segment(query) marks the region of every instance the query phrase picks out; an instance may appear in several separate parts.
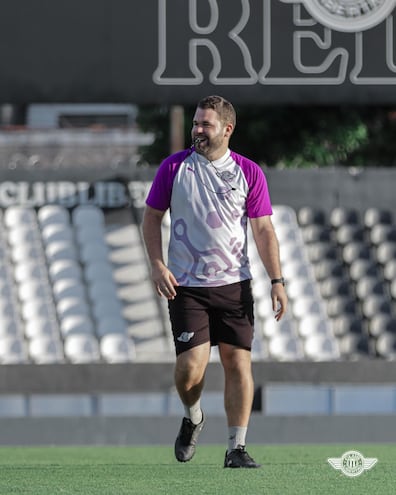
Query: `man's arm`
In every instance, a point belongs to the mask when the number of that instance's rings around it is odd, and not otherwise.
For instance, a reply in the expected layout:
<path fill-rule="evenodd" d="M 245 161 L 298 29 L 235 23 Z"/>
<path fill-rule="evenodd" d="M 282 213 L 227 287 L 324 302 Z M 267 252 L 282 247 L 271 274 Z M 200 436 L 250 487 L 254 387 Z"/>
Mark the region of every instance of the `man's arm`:
<path fill-rule="evenodd" d="M 264 216 L 250 219 L 253 235 L 259 255 L 268 274 L 271 280 L 282 278 L 281 266 L 279 252 L 279 244 L 270 216 Z M 286 312 L 287 304 L 287 295 L 284 287 L 282 283 L 274 283 L 271 288 L 271 294 L 273 310 L 276 311 L 275 318 L 279 321 Z"/>
<path fill-rule="evenodd" d="M 175 278 L 164 263 L 162 245 L 162 241 L 161 226 L 163 217 L 166 212 L 146 206 L 144 214 L 142 228 L 143 236 L 149 260 L 151 264 L 152 274 L 152 278 L 159 296 L 163 295 L 169 299 L 173 299 L 176 295 L 175 288 L 178 284 Z"/>

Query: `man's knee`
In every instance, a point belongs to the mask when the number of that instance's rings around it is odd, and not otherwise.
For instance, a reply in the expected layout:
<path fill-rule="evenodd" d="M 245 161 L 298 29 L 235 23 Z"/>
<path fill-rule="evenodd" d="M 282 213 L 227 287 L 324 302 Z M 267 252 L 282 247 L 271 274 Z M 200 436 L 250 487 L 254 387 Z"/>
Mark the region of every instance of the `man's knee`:
<path fill-rule="evenodd" d="M 248 350 L 229 345 L 230 344 L 221 344 L 219 349 L 222 362 L 224 367 L 237 368 L 237 369 L 241 368 L 242 369 L 250 368 L 251 364 L 251 352 Z"/>
<path fill-rule="evenodd" d="M 182 353 L 177 356 L 175 370 L 175 378 L 184 381 L 192 380 L 190 381 L 200 382 L 203 378 L 209 358 L 209 348 L 206 346 L 198 346 Z"/>

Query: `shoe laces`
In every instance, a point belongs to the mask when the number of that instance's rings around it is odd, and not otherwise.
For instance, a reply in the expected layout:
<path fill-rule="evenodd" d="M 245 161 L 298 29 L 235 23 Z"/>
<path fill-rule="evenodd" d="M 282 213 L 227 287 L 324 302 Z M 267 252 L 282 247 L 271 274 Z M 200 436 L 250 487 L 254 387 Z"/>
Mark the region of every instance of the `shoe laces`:
<path fill-rule="evenodd" d="M 181 442 L 185 444 L 190 443 L 192 434 L 196 426 L 189 419 L 185 419 L 183 422 L 183 426 L 180 437 L 181 437 Z"/>
<path fill-rule="evenodd" d="M 238 445 L 236 449 L 234 449 L 234 452 L 236 452 L 242 457 L 246 460 L 253 462 L 254 462 L 246 450 L 245 446 L 241 445 Z"/>

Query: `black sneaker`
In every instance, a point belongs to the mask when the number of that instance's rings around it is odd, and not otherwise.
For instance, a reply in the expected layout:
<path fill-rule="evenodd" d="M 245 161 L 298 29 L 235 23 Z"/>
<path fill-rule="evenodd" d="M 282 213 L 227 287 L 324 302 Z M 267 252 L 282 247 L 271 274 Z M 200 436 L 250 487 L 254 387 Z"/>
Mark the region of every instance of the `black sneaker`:
<path fill-rule="evenodd" d="M 204 424 L 204 416 L 202 416 L 202 421 L 197 425 L 193 424 L 190 419 L 184 417 L 182 423 L 182 424 L 175 442 L 175 453 L 176 459 L 180 462 L 186 462 L 191 460 L 195 453 L 195 448 L 199 435 L 203 428 Z"/>
<path fill-rule="evenodd" d="M 262 466 L 256 463 L 249 455 L 246 450 L 244 446 L 238 445 L 238 448 L 231 450 L 228 454 L 226 450 L 224 464 L 224 468 L 258 468 Z"/>

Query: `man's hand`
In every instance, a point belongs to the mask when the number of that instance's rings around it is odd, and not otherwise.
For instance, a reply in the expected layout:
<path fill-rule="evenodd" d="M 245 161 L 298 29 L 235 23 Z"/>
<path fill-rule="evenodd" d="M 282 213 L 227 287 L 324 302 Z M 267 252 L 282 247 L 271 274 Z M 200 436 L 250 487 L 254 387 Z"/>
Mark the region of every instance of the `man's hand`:
<path fill-rule="evenodd" d="M 179 285 L 172 272 L 163 264 L 153 266 L 152 271 L 152 279 L 156 288 L 157 293 L 160 297 L 163 296 L 169 299 L 174 299 L 176 295 L 175 287 Z"/>
<path fill-rule="evenodd" d="M 275 312 L 275 318 L 278 322 L 283 317 L 286 312 L 287 307 L 288 299 L 284 286 L 280 283 L 272 284 L 271 294 L 272 304 L 273 311 Z"/>

